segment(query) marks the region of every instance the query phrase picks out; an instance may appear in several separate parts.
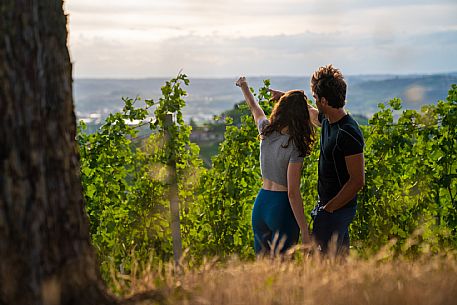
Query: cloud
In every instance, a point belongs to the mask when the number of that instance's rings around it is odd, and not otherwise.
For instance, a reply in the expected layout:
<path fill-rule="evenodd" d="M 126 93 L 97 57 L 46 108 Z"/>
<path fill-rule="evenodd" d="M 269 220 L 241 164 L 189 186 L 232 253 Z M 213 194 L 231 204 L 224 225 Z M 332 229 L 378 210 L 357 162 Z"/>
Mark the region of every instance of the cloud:
<path fill-rule="evenodd" d="M 241 72 L 257 75 L 301 75 L 321 64 L 332 62 L 345 68 L 346 73 L 392 73 L 437 72 L 457 70 L 456 48 L 457 36 L 457 4 L 453 1 L 443 0 L 439 1 L 411 0 L 400 1 L 320 0 L 286 0 L 282 1 L 264 0 L 238 0 L 228 1 L 180 0 L 158 1 L 141 0 L 131 1 L 111 0 L 66 0 L 66 6 L 70 16 L 70 48 L 76 77 L 138 77 L 175 75 L 181 67 L 189 74 L 195 76 L 232 76 Z"/>
<path fill-rule="evenodd" d="M 350 0 L 264 1 L 244 1 L 240 0 L 226 1 L 179 0 L 159 1 L 138 0 L 134 2 L 116 0 L 110 1 L 67 0 L 67 9 L 70 15 L 70 29 L 77 34 L 103 31 L 114 32 L 129 29 L 154 32 L 162 28 L 180 30 L 173 36 L 178 36 L 186 32 L 202 35 L 209 35 L 215 33 L 232 36 L 250 36 L 288 34 L 297 34 L 304 31 L 323 32 L 345 31 L 352 33 L 371 31 L 374 23 L 378 28 L 388 24 L 394 30 L 415 32 L 433 31 L 437 28 L 456 26 L 455 15 L 457 11 L 457 4 L 446 1 L 420 1 L 416 3 L 409 1 L 360 1 Z"/>
<path fill-rule="evenodd" d="M 232 76 L 242 73 L 253 75 L 302 75 L 320 65 L 332 63 L 344 68 L 347 74 L 386 73 L 416 73 L 437 72 L 457 70 L 457 62 L 454 55 L 457 51 L 457 31 L 447 31 L 420 35 L 401 37 L 397 39 L 378 43 L 369 35 L 348 40 L 343 33 L 320 34 L 308 32 L 295 35 L 285 35 L 232 38 L 216 36 L 198 36 L 194 35 L 178 37 L 165 40 L 159 44 L 147 45 L 126 45 L 114 40 L 107 40 L 100 37 L 93 39 L 81 39 L 79 45 L 72 50 L 80 55 L 74 57 L 83 62 L 75 62 L 76 76 L 120 77 L 125 76 L 138 77 L 174 75 L 180 69 L 193 76 L 205 77 L 216 76 Z M 93 44 L 97 44 L 99 52 L 90 54 L 87 50 L 94 49 Z"/>

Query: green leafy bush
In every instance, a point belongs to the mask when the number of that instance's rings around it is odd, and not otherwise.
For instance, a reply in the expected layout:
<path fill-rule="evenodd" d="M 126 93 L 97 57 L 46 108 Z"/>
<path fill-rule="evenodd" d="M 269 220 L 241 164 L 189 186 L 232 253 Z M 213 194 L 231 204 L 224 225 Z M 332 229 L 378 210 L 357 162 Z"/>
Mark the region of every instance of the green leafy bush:
<path fill-rule="evenodd" d="M 144 106 L 137 106 L 141 99 L 123 98 L 125 105 L 122 112 L 109 115 L 104 123 L 96 133 L 84 134 L 84 123 L 79 124 L 78 140 L 80 148 L 82 183 L 89 216 L 92 241 L 97 250 L 104 276 L 108 272 L 111 265 L 124 272 L 129 272 L 133 254 L 139 262 L 152 261 L 166 261 L 172 257 L 171 233 L 169 223 L 170 218 L 168 197 L 169 187 L 169 161 L 173 158 L 176 162 L 176 168 L 180 199 L 183 204 L 194 200 L 195 194 L 194 190 L 198 185 L 198 173 L 201 169 L 201 162 L 198 158 L 198 146 L 189 142 L 190 127 L 184 124 L 181 111 L 186 93 L 181 87 L 182 82 L 187 85 L 189 81 L 186 76 L 180 74 L 162 87 L 162 96 L 156 105 L 153 100 L 145 100 Z M 150 129 L 151 136 L 144 141 L 137 137 L 140 127 Z M 172 113 L 175 118 L 171 126 L 166 126 L 165 116 Z M 155 106 L 154 119 L 148 117 L 150 108 Z"/>
<path fill-rule="evenodd" d="M 84 124 L 79 125 L 78 141 L 80 146 L 82 182 L 90 220 L 92 240 L 98 251 L 103 273 L 107 273 L 110 265 L 129 273 L 132 255 L 140 262 L 152 261 L 161 262 L 169 260 L 172 256 L 169 207 L 168 203 L 170 159 L 175 161 L 180 203 L 182 241 L 192 260 L 199 262 L 206 256 L 226 256 L 235 254 L 243 258 L 252 258 L 254 254 L 250 217 L 253 203 L 261 185 L 258 132 L 251 115 L 242 116 L 239 127 L 228 117 L 226 121 L 224 140 L 219 146 L 217 155 L 212 159 L 212 168 L 206 170 L 198 157 L 199 147 L 188 140 L 192 128 L 183 121 L 181 110 L 185 105 L 185 93 L 180 84 L 189 85 L 188 77 L 180 74 L 162 87 L 162 96 L 157 103 L 147 99 L 143 106 L 137 106 L 141 99 L 124 99 L 125 106 L 122 112 L 111 114 L 96 133 L 89 135 L 82 132 Z M 352 244 L 359 254 L 369 255 L 387 244 L 389 240 L 396 239 L 395 251 L 413 254 L 425 251 L 438 251 L 444 248 L 457 248 L 457 214 L 456 210 L 457 180 L 457 85 L 452 85 L 447 100 L 423 107 L 422 111 L 401 110 L 401 100 L 393 99 L 387 105 L 379 104 L 379 110 L 370 120 L 370 125 L 362 127 L 365 137 L 366 185 L 359 195 L 358 213 L 351 227 Z M 317 141 L 311 156 L 305 159 L 301 187 L 307 218 L 317 199 L 317 168 L 319 146 Z M 256 95 L 267 116 L 273 107 L 268 90 L 268 80 Z M 148 127 L 151 134 L 147 139 L 137 140 L 138 129 Z M 155 106 L 154 119 L 148 118 L 149 112 Z M 175 118 L 170 125 L 166 118 L 170 113 Z M 133 126 L 127 122 L 135 120 L 141 122 Z M 239 112 L 245 111 L 247 106 L 242 104 Z"/>

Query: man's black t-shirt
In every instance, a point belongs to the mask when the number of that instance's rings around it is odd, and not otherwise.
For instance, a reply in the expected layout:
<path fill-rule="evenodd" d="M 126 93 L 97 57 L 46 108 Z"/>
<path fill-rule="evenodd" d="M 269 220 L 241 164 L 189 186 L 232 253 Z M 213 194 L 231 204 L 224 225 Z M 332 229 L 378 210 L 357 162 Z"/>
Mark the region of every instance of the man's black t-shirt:
<path fill-rule="evenodd" d="M 322 126 L 321 130 L 319 163 L 318 174 L 318 188 L 319 200 L 323 206 L 325 204 L 338 194 L 341 189 L 348 180 L 349 176 L 344 158 L 347 156 L 363 153 L 364 142 L 363 135 L 357 122 L 348 114 L 335 123 L 330 124 L 327 118 L 320 113 L 319 120 Z M 356 204 L 357 200 L 356 196 L 345 206 L 352 206 Z"/>

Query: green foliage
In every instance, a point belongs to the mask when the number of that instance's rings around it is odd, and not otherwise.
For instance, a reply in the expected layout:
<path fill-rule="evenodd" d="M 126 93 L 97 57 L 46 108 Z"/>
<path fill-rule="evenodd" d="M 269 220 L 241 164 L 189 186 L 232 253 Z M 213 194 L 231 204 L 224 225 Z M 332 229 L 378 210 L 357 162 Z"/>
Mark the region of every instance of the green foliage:
<path fill-rule="evenodd" d="M 107 271 L 109 266 L 112 262 L 122 270 L 128 270 L 130 263 L 130 254 L 134 250 L 145 255 L 152 248 L 162 257 L 169 255 L 170 251 L 167 241 L 169 235 L 167 231 L 166 204 L 161 195 L 164 191 L 164 185 L 161 181 L 150 179 L 148 157 L 135 146 L 133 141 L 138 133 L 138 128 L 146 123 L 134 124 L 127 124 L 136 120 L 145 121 L 149 108 L 153 105 L 153 101 L 148 100 L 146 106 L 137 109 L 135 105 L 140 99 L 123 98 L 125 105 L 122 112 L 109 115 L 104 123 L 97 132 L 89 135 L 82 132 L 84 125 L 80 124 L 80 131 L 78 137 L 81 159 L 81 174 L 88 214 L 90 219 L 90 227 L 93 245 L 97 248 L 103 271 Z"/>
<path fill-rule="evenodd" d="M 224 140 L 219 146 L 218 153 L 212 160 L 213 167 L 206 171 L 198 157 L 199 147 L 188 140 L 192 128 L 184 123 L 181 110 L 185 105 L 185 92 L 180 85 L 189 83 L 186 76 L 180 74 L 162 87 L 162 96 L 157 103 L 147 99 L 142 107 L 138 106 L 140 99 L 123 99 L 125 105 L 122 112 L 111 114 L 96 133 L 89 135 L 83 133 L 84 123 L 79 126 L 78 141 L 80 146 L 82 183 L 90 221 L 92 240 L 97 249 L 105 276 L 111 264 L 124 272 L 129 272 L 132 255 L 141 262 L 152 260 L 165 261 L 171 258 L 172 252 L 168 195 L 171 171 L 175 163 L 181 214 L 181 229 L 183 246 L 188 249 L 192 260 L 198 262 L 205 256 L 225 256 L 235 254 L 243 258 L 254 257 L 251 218 L 252 206 L 261 184 L 258 132 L 245 104 L 239 104 L 237 111 L 241 115 L 240 123 L 236 125 L 230 117 L 226 117 Z M 391 239 L 397 239 L 396 250 L 412 254 L 426 250 L 437 251 L 443 248 L 457 248 L 457 214 L 456 210 L 457 182 L 457 86 L 453 85 L 446 101 L 423 107 L 422 111 L 407 110 L 401 111 L 401 100 L 393 99 L 387 105 L 381 104 L 367 126 L 362 126 L 365 138 L 366 185 L 359 195 L 358 213 L 351 227 L 352 243 L 360 253 L 369 254 L 379 249 Z M 311 155 L 305 159 L 301 187 L 307 218 L 317 199 L 317 170 L 319 150 L 318 138 Z M 265 81 L 256 96 L 268 116 L 273 106 L 268 90 L 269 81 Z M 145 126 L 151 130 L 148 139 L 138 139 L 138 129 Z M 154 119 L 149 118 L 149 111 L 155 107 Z M 135 121 L 139 124 L 126 124 Z"/>
<path fill-rule="evenodd" d="M 230 117 L 226 117 L 226 129 L 223 142 L 220 144 L 218 153 L 212 160 L 213 167 L 202 176 L 199 201 L 189 213 L 189 219 L 194 220 L 189 223 L 187 234 L 192 242 L 188 245 L 192 254 L 210 256 L 214 255 L 223 256 L 231 254 L 237 254 L 243 257 L 253 257 L 252 247 L 253 241 L 250 219 L 252 206 L 261 184 L 261 180 L 259 164 L 259 148 L 258 131 L 250 114 L 242 117 L 240 126 L 234 126 Z M 265 86 L 259 90 L 258 97 L 259 102 L 266 114 L 270 114 L 273 104 L 269 99 L 271 95 L 268 91 L 269 82 L 265 80 Z M 247 104 L 243 104 L 239 106 L 239 112 L 246 112 Z"/>
<path fill-rule="evenodd" d="M 89 135 L 82 132 L 85 127 L 81 121 L 77 138 L 80 147 L 82 180 L 87 209 L 90 218 L 92 242 L 97 249 L 104 276 L 112 265 L 124 272 L 129 272 L 133 252 L 140 262 L 150 260 L 167 261 L 172 255 L 171 234 L 169 226 L 169 212 L 168 193 L 170 164 L 172 160 L 176 163 L 176 174 L 179 185 L 179 196 L 182 204 L 192 201 L 195 195 L 194 189 L 198 184 L 197 174 L 200 169 L 201 162 L 198 158 L 198 146 L 189 142 L 190 127 L 184 124 L 181 111 L 185 101 L 181 98 L 187 93 L 180 87 L 182 81 L 186 86 L 189 81 L 185 75 L 180 74 L 162 87 L 163 95 L 157 104 L 147 99 L 142 107 L 135 106 L 141 99 L 123 99 L 125 105 L 121 113 L 110 114 L 97 132 Z M 145 140 L 136 137 L 140 128 L 145 126 L 149 127 L 152 136 Z M 154 114 L 155 119 L 148 118 L 150 107 L 156 107 Z M 171 123 L 166 121 L 167 114 L 171 114 L 176 118 Z M 130 124 L 137 121 L 141 123 Z"/>
<path fill-rule="evenodd" d="M 358 215 L 351 228 L 353 243 L 360 252 L 368 254 L 377 251 L 391 239 L 397 239 L 396 251 L 417 252 L 425 249 L 435 251 L 450 247 L 457 248 L 456 231 L 456 173 L 457 163 L 455 151 L 457 151 L 456 124 L 456 86 L 452 86 L 447 101 L 441 101 L 436 105 L 425 106 L 421 112 L 410 110 L 403 111 L 396 122 L 394 118 L 401 109 L 401 99 L 393 99 L 386 105 L 379 105 L 380 111 L 373 116 L 369 126 L 362 126 L 366 141 L 365 153 L 366 167 L 366 186 L 359 196 Z M 203 177 L 200 201 L 196 211 L 201 220 L 193 226 L 199 233 L 192 248 L 194 253 L 202 253 L 206 255 L 223 255 L 235 253 L 244 257 L 252 257 L 250 219 L 251 208 L 261 183 L 258 159 L 259 147 L 256 128 L 251 116 L 244 116 L 240 127 L 228 125 L 217 156 L 213 160 L 213 168 Z M 301 188 L 307 216 L 317 199 L 317 163 L 320 147 L 316 145 L 310 157 L 305 160 Z M 260 102 L 268 114 L 271 109 L 265 87 L 259 93 Z M 412 247 L 411 235 L 415 237 Z"/>
<path fill-rule="evenodd" d="M 457 247 L 456 230 L 456 203 L 457 177 L 456 173 L 457 163 L 457 135 L 456 131 L 457 117 L 457 87 L 452 85 L 447 101 L 439 101 L 437 105 L 424 106 L 421 112 L 405 109 L 394 123 L 394 111 L 401 111 L 401 101 L 397 99 L 390 100 L 389 106 L 379 105 L 380 110 L 371 118 L 369 128 L 365 128 L 366 136 L 365 158 L 366 166 L 366 186 L 360 195 L 358 215 L 352 226 L 353 238 L 358 241 L 357 246 L 365 252 L 375 251 L 392 239 L 397 239 L 397 251 L 403 251 L 405 244 L 416 229 L 423 233 L 416 237 L 416 246 L 407 250 L 413 252 L 420 251 L 425 244 L 428 250 L 437 251 L 444 247 Z"/>
<path fill-rule="evenodd" d="M 246 105 L 244 101 L 241 102 L 234 105 L 233 109 L 232 109 L 225 111 L 221 114 L 221 117 L 224 118 L 229 117 L 233 119 L 233 124 L 237 126 L 240 126 L 242 122 L 242 118 L 246 116 L 251 116 L 250 111 L 248 107 L 246 107 Z"/>

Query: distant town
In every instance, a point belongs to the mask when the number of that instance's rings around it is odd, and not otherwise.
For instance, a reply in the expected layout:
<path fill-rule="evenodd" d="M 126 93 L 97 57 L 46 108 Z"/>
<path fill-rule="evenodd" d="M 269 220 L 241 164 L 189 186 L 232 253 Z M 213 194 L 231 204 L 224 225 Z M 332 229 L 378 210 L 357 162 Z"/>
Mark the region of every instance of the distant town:
<path fill-rule="evenodd" d="M 425 104 L 435 103 L 440 99 L 446 98 L 450 85 L 457 82 L 457 72 L 455 73 L 424 75 L 372 75 L 350 76 L 346 77 L 349 87 L 347 97 L 347 109 L 352 113 L 370 117 L 377 109 L 377 104 L 386 102 L 394 97 L 400 97 L 404 102 L 404 107 L 410 109 L 418 109 Z M 75 79 L 74 84 L 74 96 L 76 111 L 78 119 L 91 123 L 98 124 L 110 113 L 121 110 L 123 106 L 122 97 L 139 97 L 157 100 L 161 94 L 161 87 L 167 79 L 152 78 L 150 79 Z M 233 108 L 234 105 L 243 99 L 242 95 L 234 85 L 234 79 L 191 79 L 189 87 L 183 86 L 188 94 L 186 98 L 186 106 L 183 110 L 183 115 L 188 123 L 191 119 L 198 124 L 211 121 L 213 117 Z M 308 96 L 312 96 L 309 91 L 309 77 L 268 77 L 250 77 L 250 84 L 255 90 L 261 87 L 264 79 L 270 79 L 272 88 L 287 90 L 300 88 L 305 90 Z"/>

